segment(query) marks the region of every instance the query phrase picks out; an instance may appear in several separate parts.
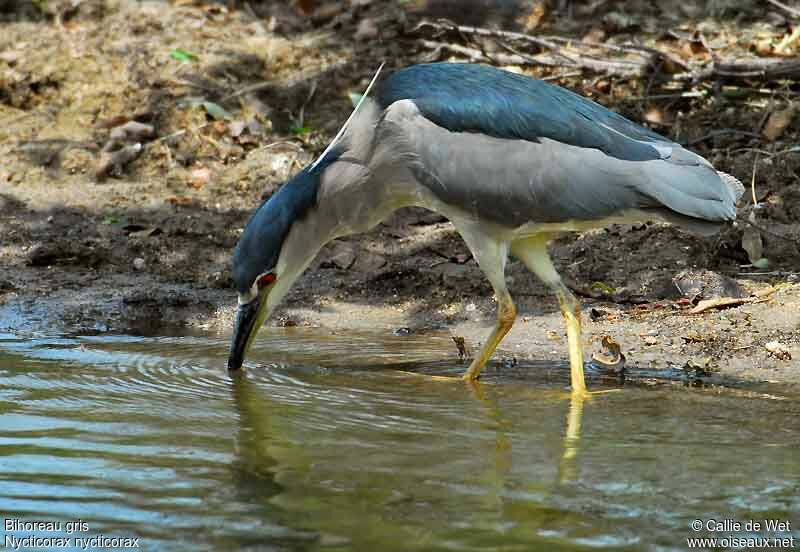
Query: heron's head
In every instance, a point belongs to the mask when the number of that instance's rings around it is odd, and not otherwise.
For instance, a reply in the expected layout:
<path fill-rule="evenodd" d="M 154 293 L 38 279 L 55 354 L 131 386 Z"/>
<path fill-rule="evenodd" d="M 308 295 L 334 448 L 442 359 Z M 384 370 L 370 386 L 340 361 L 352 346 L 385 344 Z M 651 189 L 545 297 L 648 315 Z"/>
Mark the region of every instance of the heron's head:
<path fill-rule="evenodd" d="M 240 237 L 233 255 L 233 277 L 238 296 L 238 309 L 227 369 L 234 370 L 239 369 L 260 327 L 316 253 L 317 236 L 294 236 L 288 239 L 293 230 L 297 232 L 307 231 L 307 227 L 297 223 L 313 216 L 317 206 L 317 197 L 322 175 L 329 165 L 339 157 L 339 152 L 331 151 L 319 162 L 306 168 L 287 182 L 255 211 Z"/>

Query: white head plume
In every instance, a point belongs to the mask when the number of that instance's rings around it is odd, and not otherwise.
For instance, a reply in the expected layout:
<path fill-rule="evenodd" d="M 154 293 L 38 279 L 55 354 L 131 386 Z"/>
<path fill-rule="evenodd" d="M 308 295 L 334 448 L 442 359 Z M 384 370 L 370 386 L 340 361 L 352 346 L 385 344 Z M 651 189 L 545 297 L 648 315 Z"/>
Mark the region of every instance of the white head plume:
<path fill-rule="evenodd" d="M 377 80 L 385 63 L 384 61 L 380 66 L 363 94 L 360 98 L 354 109 L 339 131 L 328 146 L 309 168 L 313 170 L 325 157 L 341 138 L 352 120 L 367 97 L 370 91 Z"/>

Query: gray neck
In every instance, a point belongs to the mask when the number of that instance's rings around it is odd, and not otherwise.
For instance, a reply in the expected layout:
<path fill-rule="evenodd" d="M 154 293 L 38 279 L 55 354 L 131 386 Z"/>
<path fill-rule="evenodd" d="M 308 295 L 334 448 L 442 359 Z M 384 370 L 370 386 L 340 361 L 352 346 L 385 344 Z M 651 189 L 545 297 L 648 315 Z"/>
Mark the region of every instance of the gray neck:
<path fill-rule="evenodd" d="M 338 237 L 368 231 L 386 218 L 397 209 L 414 203 L 413 196 L 396 175 L 382 167 L 371 169 L 351 158 L 344 157 L 327 169 L 322 177 L 316 206 L 308 221 L 301 222 L 315 235 L 324 237 L 326 242 Z"/>
<path fill-rule="evenodd" d="M 290 287 L 312 262 L 324 245 L 338 237 L 365 232 L 384 220 L 395 210 L 413 203 L 411 196 L 403 186 L 383 185 L 364 165 L 344 159 L 329 166 L 323 174 L 315 207 L 311 209 L 300 219 L 294 221 L 281 249 L 276 269 L 279 276 L 269 299 L 270 307 L 274 308 Z"/>

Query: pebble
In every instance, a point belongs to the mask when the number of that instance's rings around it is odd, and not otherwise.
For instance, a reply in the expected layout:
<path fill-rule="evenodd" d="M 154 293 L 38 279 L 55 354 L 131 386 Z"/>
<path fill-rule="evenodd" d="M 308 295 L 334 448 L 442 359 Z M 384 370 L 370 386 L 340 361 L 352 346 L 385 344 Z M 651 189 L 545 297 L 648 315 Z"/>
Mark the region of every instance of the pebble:
<path fill-rule="evenodd" d="M 133 268 L 138 271 L 140 271 L 144 269 L 146 264 L 144 259 L 142 258 L 135 258 L 133 261 Z"/>
<path fill-rule="evenodd" d="M 791 354 L 786 346 L 782 343 L 778 341 L 770 341 L 765 344 L 766 350 L 773 356 L 781 360 L 791 360 L 792 358 Z"/>

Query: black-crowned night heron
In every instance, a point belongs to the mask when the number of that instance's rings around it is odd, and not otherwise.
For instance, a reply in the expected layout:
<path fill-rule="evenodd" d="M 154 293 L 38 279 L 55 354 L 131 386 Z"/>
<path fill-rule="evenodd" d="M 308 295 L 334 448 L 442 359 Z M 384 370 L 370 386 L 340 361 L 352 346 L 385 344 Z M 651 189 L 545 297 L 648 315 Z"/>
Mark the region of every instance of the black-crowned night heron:
<path fill-rule="evenodd" d="M 261 324 L 324 245 L 337 237 L 369 230 L 400 207 L 417 205 L 444 215 L 453 223 L 493 287 L 497 303 L 497 323 L 463 377 L 475 380 L 513 323 L 517 313 L 505 281 L 504 271 L 509 253 L 518 258 L 555 293 L 566 322 L 573 394 L 585 395 L 579 303 L 557 274 L 546 249 L 555 232 L 584 230 L 618 222 L 661 220 L 676 223 L 695 232 L 709 233 L 736 216 L 736 202 L 744 190 L 737 179 L 715 170 L 708 161 L 675 143 L 577 94 L 532 78 L 481 65 L 440 63 L 411 66 L 396 72 L 378 84 L 375 94 L 362 100 L 333 143 L 316 162 L 302 170 L 256 210 L 242 234 L 234 253 L 233 274 L 240 304 L 227 368 L 238 370 Z"/>

